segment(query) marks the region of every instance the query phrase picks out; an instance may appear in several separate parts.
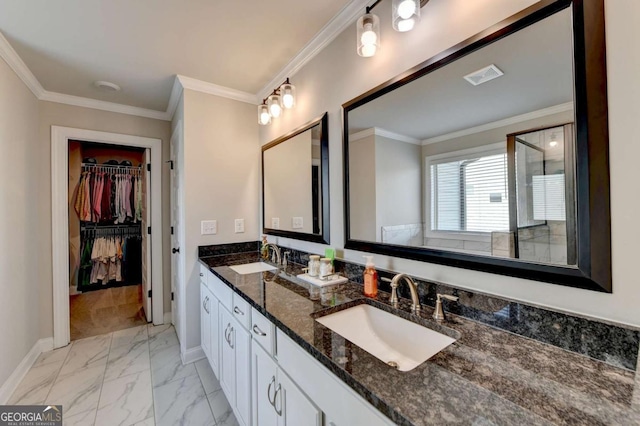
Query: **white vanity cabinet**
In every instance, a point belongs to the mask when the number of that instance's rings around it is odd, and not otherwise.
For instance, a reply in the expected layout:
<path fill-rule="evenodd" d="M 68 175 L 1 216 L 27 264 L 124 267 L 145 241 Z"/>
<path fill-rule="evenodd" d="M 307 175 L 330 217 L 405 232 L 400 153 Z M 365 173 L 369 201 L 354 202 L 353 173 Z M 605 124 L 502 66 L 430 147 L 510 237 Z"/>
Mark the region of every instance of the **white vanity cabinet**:
<path fill-rule="evenodd" d="M 215 373 L 239 423 L 243 426 L 301 426 L 392 425 L 391 421 L 357 394 L 279 329 L 269 320 L 206 268 L 201 266 L 201 313 L 202 347 Z"/>
<path fill-rule="evenodd" d="M 253 407 L 253 426 L 322 426 L 322 413 L 295 384 L 262 347 L 253 340 L 252 345 Z"/>

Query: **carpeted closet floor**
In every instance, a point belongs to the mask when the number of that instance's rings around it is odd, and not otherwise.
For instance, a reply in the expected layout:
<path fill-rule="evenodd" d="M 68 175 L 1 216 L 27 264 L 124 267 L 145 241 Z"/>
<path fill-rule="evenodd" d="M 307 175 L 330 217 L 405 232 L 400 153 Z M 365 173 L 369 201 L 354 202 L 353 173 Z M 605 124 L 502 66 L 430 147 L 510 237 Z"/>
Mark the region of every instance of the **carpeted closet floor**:
<path fill-rule="evenodd" d="M 70 329 L 72 341 L 125 329 L 147 323 L 142 306 L 142 285 L 137 285 L 111 288 L 102 290 L 92 291 L 70 296 Z"/>

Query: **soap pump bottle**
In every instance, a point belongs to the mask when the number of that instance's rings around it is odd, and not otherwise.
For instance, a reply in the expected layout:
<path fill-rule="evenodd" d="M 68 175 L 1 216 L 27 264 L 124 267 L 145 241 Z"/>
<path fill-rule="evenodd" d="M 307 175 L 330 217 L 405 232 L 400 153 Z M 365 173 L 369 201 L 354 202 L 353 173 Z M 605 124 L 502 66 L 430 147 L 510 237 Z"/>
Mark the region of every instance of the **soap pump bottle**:
<path fill-rule="evenodd" d="M 366 267 L 363 275 L 364 277 L 364 292 L 365 296 L 370 297 L 376 297 L 378 292 L 378 275 L 373 262 L 373 256 L 363 256 L 366 260 Z"/>

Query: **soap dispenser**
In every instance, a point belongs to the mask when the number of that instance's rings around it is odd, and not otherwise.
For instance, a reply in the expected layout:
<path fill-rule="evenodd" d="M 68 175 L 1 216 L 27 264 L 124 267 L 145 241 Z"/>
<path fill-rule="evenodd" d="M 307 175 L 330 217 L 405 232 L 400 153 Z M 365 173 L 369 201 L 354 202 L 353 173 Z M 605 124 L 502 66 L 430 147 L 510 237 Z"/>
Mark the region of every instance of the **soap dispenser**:
<path fill-rule="evenodd" d="M 378 292 L 378 275 L 373 262 L 373 256 L 363 256 L 366 260 L 365 270 L 363 275 L 364 279 L 364 292 L 365 296 L 370 297 L 376 297 Z"/>

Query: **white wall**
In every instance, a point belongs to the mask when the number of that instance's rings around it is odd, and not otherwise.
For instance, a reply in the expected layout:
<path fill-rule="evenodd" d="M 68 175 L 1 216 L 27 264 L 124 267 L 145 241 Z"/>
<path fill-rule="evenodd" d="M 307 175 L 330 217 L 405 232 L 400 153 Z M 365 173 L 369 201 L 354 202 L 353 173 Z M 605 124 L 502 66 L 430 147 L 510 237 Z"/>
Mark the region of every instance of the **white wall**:
<path fill-rule="evenodd" d="M 51 187 L 50 183 L 51 163 L 51 129 L 53 125 L 155 138 L 162 139 L 162 163 L 153 167 L 162 167 L 163 205 L 163 258 L 170 259 L 169 169 L 165 162 L 169 157 L 170 123 L 165 121 L 122 114 L 44 101 L 39 101 L 38 161 L 42 161 L 41 169 L 43 174 L 40 184 L 41 198 L 44 202 L 47 219 L 43 224 L 41 235 L 43 245 L 46 249 L 46 254 L 38 262 L 40 270 L 46 271 L 46 279 L 39 281 L 40 302 L 39 307 L 41 314 L 40 337 L 49 337 L 53 335 L 53 298 L 51 252 Z M 164 312 L 171 312 L 170 292 L 170 262 L 163 262 Z"/>
<path fill-rule="evenodd" d="M 259 209 L 261 169 L 261 154 L 257 137 L 256 106 L 254 105 L 184 89 L 182 107 L 179 114 L 183 121 L 184 141 L 183 145 L 184 163 L 179 165 L 183 170 L 185 244 L 182 248 L 185 259 L 185 298 L 186 308 L 185 317 L 186 333 L 184 347 L 188 350 L 200 346 L 200 330 L 198 246 L 205 245 L 259 240 L 260 231 L 258 213 Z M 216 235 L 200 235 L 200 221 L 216 219 L 218 231 Z M 234 219 L 243 218 L 245 222 L 245 233 L 234 233 Z"/>
<path fill-rule="evenodd" d="M 38 138 L 38 101 L 4 61 L 0 60 L 0 183 L 0 282 L 0 384 L 4 383 L 40 337 L 40 326 L 41 314 L 39 308 L 41 282 L 52 282 L 50 270 L 40 264 L 41 259 L 50 259 L 50 230 L 48 234 L 47 224 L 50 220 L 50 207 L 43 196 L 43 186 L 48 185 L 45 160 L 41 156 L 42 147 Z"/>
<path fill-rule="evenodd" d="M 263 152 L 264 196 L 265 220 L 270 228 L 272 218 L 279 218 L 279 229 L 296 232 L 313 233 L 312 166 L 312 147 L 311 130 L 308 130 Z M 292 222 L 292 217 L 303 217 L 303 227 L 294 229 Z"/>
<path fill-rule="evenodd" d="M 640 40 L 640 2 L 606 0 L 606 9 L 611 178 L 613 278 L 613 294 L 606 294 L 444 266 L 376 255 L 376 265 L 475 290 L 562 310 L 640 326 L 640 280 L 637 273 L 637 251 L 629 250 L 640 238 L 637 216 L 640 206 L 637 184 L 640 180 L 640 168 L 636 165 L 640 155 L 640 145 L 637 141 L 637 119 L 640 115 L 640 83 L 640 50 L 629 48 L 629 40 Z M 381 18 L 381 50 L 374 58 L 360 58 L 355 51 L 355 25 L 350 26 L 318 55 L 290 79 L 297 85 L 299 99 L 296 107 L 271 124 L 260 128 L 260 141 L 264 143 L 290 131 L 325 111 L 329 112 L 331 216 L 331 241 L 341 257 L 361 263 L 361 253 L 341 249 L 344 245 L 342 170 L 342 128 L 341 105 L 345 102 L 474 34 L 532 4 L 534 0 L 431 0 L 423 10 L 422 22 L 410 33 L 393 33 L 390 21 L 390 2 L 381 2 L 375 11 Z M 322 245 L 281 238 L 270 238 L 283 245 L 316 252 L 324 250 Z"/>
<path fill-rule="evenodd" d="M 376 213 L 376 153 L 375 134 L 352 142 L 349 149 L 349 173 L 351 177 L 350 198 L 350 233 L 354 239 L 369 241 L 376 241 L 377 232 Z M 330 179 L 330 188 L 333 194 L 333 185 Z M 333 211 L 330 217 L 333 221 Z M 332 235 L 336 232 L 332 228 Z M 333 204 L 333 195 L 331 200 Z"/>
<path fill-rule="evenodd" d="M 422 223 L 422 173 L 421 146 L 404 142 L 381 136 L 376 135 L 376 202 L 377 226 L 376 230 L 378 241 L 382 241 L 381 236 L 381 228 L 385 226 L 416 224 Z"/>

